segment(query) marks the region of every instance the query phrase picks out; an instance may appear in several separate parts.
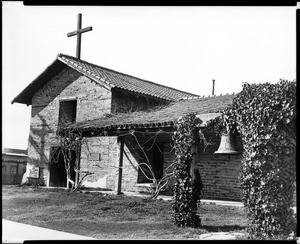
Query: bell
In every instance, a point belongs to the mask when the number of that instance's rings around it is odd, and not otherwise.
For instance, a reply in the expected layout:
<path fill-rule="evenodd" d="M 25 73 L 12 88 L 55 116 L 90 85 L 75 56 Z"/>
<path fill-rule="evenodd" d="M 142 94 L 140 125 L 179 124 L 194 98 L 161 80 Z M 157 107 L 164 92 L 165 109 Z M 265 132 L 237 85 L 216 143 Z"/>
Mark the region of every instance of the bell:
<path fill-rule="evenodd" d="M 229 134 L 223 134 L 221 137 L 220 145 L 217 151 L 213 153 L 218 154 L 239 154 L 239 152 L 237 149 L 237 147 L 236 136 Z"/>

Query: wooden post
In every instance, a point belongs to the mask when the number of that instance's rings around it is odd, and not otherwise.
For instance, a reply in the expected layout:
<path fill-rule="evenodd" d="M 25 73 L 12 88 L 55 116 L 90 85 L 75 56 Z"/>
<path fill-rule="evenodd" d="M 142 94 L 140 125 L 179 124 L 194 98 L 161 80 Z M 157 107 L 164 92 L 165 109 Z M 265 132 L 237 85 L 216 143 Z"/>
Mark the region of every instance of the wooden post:
<path fill-rule="evenodd" d="M 213 78 L 212 82 L 213 81 L 212 94 L 213 96 L 214 94 L 214 90 L 215 84 L 215 80 Z"/>
<path fill-rule="evenodd" d="M 80 167 L 80 163 L 79 159 L 80 157 L 80 152 L 78 148 L 77 147 L 76 154 L 76 158 L 75 160 L 74 171 L 76 167 L 78 169 L 75 172 L 75 182 L 74 180 L 75 188 L 79 187 L 78 186 L 79 178 L 80 177 L 79 173 Z"/>
<path fill-rule="evenodd" d="M 124 137 L 119 137 L 120 147 L 119 165 L 118 174 L 118 180 L 117 191 L 117 195 L 120 195 L 121 193 L 122 181 L 122 177 L 123 161 L 124 144 Z"/>

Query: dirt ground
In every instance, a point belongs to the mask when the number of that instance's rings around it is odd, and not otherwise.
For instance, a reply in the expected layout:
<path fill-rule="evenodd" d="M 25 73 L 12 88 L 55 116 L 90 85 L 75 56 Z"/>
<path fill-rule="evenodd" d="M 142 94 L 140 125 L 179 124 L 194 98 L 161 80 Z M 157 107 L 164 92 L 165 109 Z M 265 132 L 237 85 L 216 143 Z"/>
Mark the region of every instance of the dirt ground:
<path fill-rule="evenodd" d="M 190 228 L 178 228 L 172 224 L 173 215 L 172 208 L 172 201 L 154 200 L 149 200 L 138 197 L 127 196 L 121 195 L 117 196 L 98 193 L 69 192 L 63 189 L 51 189 L 22 186 L 2 186 L 2 214 L 4 219 L 67 232 L 102 239 L 197 239 L 200 234 L 211 232 L 244 232 L 247 225 L 246 213 L 243 207 L 225 206 L 210 204 L 201 204 L 199 211 L 200 216 L 202 220 L 202 226 L 196 229 Z"/>

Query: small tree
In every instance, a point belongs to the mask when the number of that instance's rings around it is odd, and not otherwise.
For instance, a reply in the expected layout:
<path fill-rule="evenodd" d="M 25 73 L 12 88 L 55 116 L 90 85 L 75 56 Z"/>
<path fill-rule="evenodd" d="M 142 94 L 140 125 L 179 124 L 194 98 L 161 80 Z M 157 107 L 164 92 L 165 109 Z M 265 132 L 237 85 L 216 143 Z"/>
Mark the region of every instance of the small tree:
<path fill-rule="evenodd" d="M 74 191 L 78 189 L 85 178 L 93 173 L 88 171 L 84 171 L 80 170 L 79 163 L 80 154 L 82 143 L 85 143 L 81 132 L 77 129 L 67 128 L 69 129 L 62 129 L 57 131 L 57 135 L 59 140 L 59 146 L 52 153 L 52 163 L 59 163 L 59 157 L 62 156 L 64 162 L 66 173 L 66 182 L 67 180 L 66 188 Z M 72 179 L 71 175 L 73 170 L 75 173 L 75 179 Z"/>
<path fill-rule="evenodd" d="M 166 168 L 164 173 L 161 179 L 157 179 L 153 168 L 147 155 L 146 151 L 150 149 L 156 142 L 157 136 L 162 133 L 164 133 L 168 134 L 170 132 L 164 132 L 163 130 L 159 130 L 155 135 L 150 137 L 151 138 L 147 140 L 147 142 L 152 141 L 152 144 L 150 148 L 145 147 L 147 143 L 143 144 L 140 143 L 136 135 L 134 130 L 131 130 L 128 135 L 130 135 L 134 137 L 136 143 L 143 154 L 143 159 L 147 162 L 142 162 L 137 164 L 135 168 L 138 172 L 140 169 L 140 171 L 146 179 L 152 182 L 151 194 L 150 199 L 156 199 L 161 191 L 162 191 L 166 190 L 169 184 L 170 179 L 174 177 L 174 163 L 171 164 Z M 149 134 L 149 132 L 145 133 L 146 132 L 138 132 L 140 133 Z"/>

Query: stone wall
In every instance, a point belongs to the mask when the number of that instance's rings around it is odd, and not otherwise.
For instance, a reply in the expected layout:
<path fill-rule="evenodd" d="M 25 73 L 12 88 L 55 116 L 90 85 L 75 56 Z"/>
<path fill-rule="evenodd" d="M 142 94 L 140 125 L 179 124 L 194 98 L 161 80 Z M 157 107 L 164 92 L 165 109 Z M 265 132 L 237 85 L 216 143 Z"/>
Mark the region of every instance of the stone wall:
<path fill-rule="evenodd" d="M 57 138 L 55 134 L 58 126 L 59 108 L 59 102 L 63 100 L 77 100 L 76 122 L 84 121 L 88 119 L 93 119 L 110 112 L 111 108 L 111 92 L 70 68 L 68 66 L 55 76 L 46 84 L 33 96 L 32 101 L 31 119 L 30 132 L 28 146 L 28 154 L 29 158 L 27 167 L 36 166 L 40 167 L 44 181 L 48 183 L 49 174 L 50 148 L 58 144 Z"/>

